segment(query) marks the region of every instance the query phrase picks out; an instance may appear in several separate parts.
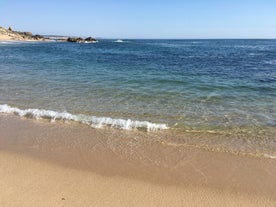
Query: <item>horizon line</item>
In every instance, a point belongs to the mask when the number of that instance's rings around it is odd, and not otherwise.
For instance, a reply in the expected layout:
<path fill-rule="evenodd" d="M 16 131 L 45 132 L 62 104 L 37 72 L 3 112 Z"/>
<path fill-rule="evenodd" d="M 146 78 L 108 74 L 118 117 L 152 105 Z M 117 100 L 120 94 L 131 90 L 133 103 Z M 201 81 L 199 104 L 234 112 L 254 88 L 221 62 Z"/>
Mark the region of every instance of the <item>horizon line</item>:
<path fill-rule="evenodd" d="M 271 37 L 267 38 L 263 37 L 253 37 L 255 38 L 249 37 L 219 37 L 201 38 L 194 38 L 190 37 L 176 38 L 170 37 L 172 38 L 167 38 L 149 37 L 134 37 L 136 38 L 128 37 L 98 37 L 89 35 L 83 36 L 85 35 L 64 35 L 46 34 L 42 34 L 42 36 L 46 36 L 65 37 L 82 37 L 82 38 L 90 36 L 95 38 L 98 39 L 107 39 L 116 40 L 120 39 L 131 40 L 276 40 L 276 37 Z"/>

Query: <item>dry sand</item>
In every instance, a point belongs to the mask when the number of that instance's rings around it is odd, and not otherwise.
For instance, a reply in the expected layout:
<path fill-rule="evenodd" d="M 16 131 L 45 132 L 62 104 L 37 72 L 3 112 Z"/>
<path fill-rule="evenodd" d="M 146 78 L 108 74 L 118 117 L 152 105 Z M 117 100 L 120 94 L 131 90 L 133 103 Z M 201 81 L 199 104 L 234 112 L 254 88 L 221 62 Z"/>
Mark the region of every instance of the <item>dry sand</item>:
<path fill-rule="evenodd" d="M 0 34 L 0 41 L 10 40 L 14 40 L 12 39 L 14 38 L 8 35 Z"/>
<path fill-rule="evenodd" d="M 5 32 L 1 32 L 1 27 L 0 30 L 0 41 L 12 41 L 10 40 L 15 41 L 24 41 L 22 40 L 28 41 L 25 39 L 20 35 L 12 33 Z"/>
<path fill-rule="evenodd" d="M 152 135 L 150 140 L 147 133 L 137 132 L 128 132 L 116 130 L 92 129 L 88 127 L 70 123 L 48 123 L 43 121 L 27 120 L 12 116 L 0 116 L 0 206 L 29 206 L 132 206 L 267 206 L 276 207 L 276 163 L 274 159 L 257 158 L 232 155 L 225 153 L 203 151 L 186 147 L 167 146 L 156 138 L 159 133 Z"/>

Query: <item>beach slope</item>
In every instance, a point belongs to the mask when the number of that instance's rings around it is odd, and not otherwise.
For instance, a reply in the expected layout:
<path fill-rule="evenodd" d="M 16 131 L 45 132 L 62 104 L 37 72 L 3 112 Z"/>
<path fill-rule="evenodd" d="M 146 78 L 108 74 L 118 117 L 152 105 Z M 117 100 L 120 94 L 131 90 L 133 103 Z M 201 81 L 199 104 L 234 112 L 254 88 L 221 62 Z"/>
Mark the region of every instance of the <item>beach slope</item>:
<path fill-rule="evenodd" d="M 135 148 L 132 138 L 137 136 L 142 137 L 138 132 L 125 132 L 117 130 L 94 129 L 76 124 L 52 123 L 19 118 L 12 116 L 0 116 L 0 206 L 11 207 L 16 206 L 29 207 L 42 206 L 168 206 L 262 206 L 275 207 L 276 203 L 275 186 L 275 161 L 271 159 L 256 158 L 204 151 L 187 147 L 174 148 L 146 139 L 142 141 L 144 146 Z M 148 152 L 146 146 L 150 146 L 152 155 Z M 174 164 L 173 160 L 178 160 Z"/>

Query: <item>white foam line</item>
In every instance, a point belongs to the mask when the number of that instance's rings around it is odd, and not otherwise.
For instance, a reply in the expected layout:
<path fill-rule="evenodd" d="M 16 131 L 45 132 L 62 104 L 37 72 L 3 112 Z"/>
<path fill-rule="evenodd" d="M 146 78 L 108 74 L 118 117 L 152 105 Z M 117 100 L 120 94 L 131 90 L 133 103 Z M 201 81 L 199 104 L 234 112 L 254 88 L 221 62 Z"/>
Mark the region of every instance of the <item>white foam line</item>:
<path fill-rule="evenodd" d="M 0 113 L 5 113 L 18 115 L 21 117 L 29 117 L 33 118 L 38 119 L 44 118 L 49 119 L 52 121 L 59 120 L 63 120 L 74 121 L 89 125 L 95 128 L 99 128 L 107 126 L 120 129 L 129 130 L 133 129 L 144 128 L 148 131 L 154 131 L 163 130 L 168 128 L 166 124 L 161 124 L 153 123 L 146 121 L 138 121 L 127 119 L 128 120 L 122 119 L 115 119 L 108 117 L 100 117 L 84 115 L 82 114 L 76 115 L 66 112 L 58 112 L 50 110 L 38 109 L 21 109 L 4 104 L 5 105 L 0 105 Z"/>
<path fill-rule="evenodd" d="M 276 159 L 276 155 L 274 155 L 264 154 L 264 156 L 265 158 Z"/>

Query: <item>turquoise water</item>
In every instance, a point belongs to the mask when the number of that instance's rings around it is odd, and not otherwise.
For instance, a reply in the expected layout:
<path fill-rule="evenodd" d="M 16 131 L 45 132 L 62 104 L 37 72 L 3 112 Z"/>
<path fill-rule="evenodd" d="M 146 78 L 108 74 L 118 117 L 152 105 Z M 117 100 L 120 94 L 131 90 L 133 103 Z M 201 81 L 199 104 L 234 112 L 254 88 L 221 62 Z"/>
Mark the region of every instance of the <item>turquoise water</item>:
<path fill-rule="evenodd" d="M 73 115 L 81 115 L 77 119 L 92 117 L 105 117 L 105 120 L 97 120 L 104 125 L 112 125 L 112 121 L 119 120 L 146 121 L 152 123 L 165 124 L 158 128 L 207 129 L 226 129 L 235 127 L 244 128 L 257 127 L 275 129 L 276 123 L 276 40 L 129 40 L 122 42 L 115 42 L 111 40 L 101 40 L 96 44 L 81 44 L 54 42 L 40 43 L 0 42 L 0 103 L 3 109 L 4 104 L 20 109 L 43 109 L 58 112 L 67 112 Z M 107 118 L 111 118 L 108 123 Z"/>

